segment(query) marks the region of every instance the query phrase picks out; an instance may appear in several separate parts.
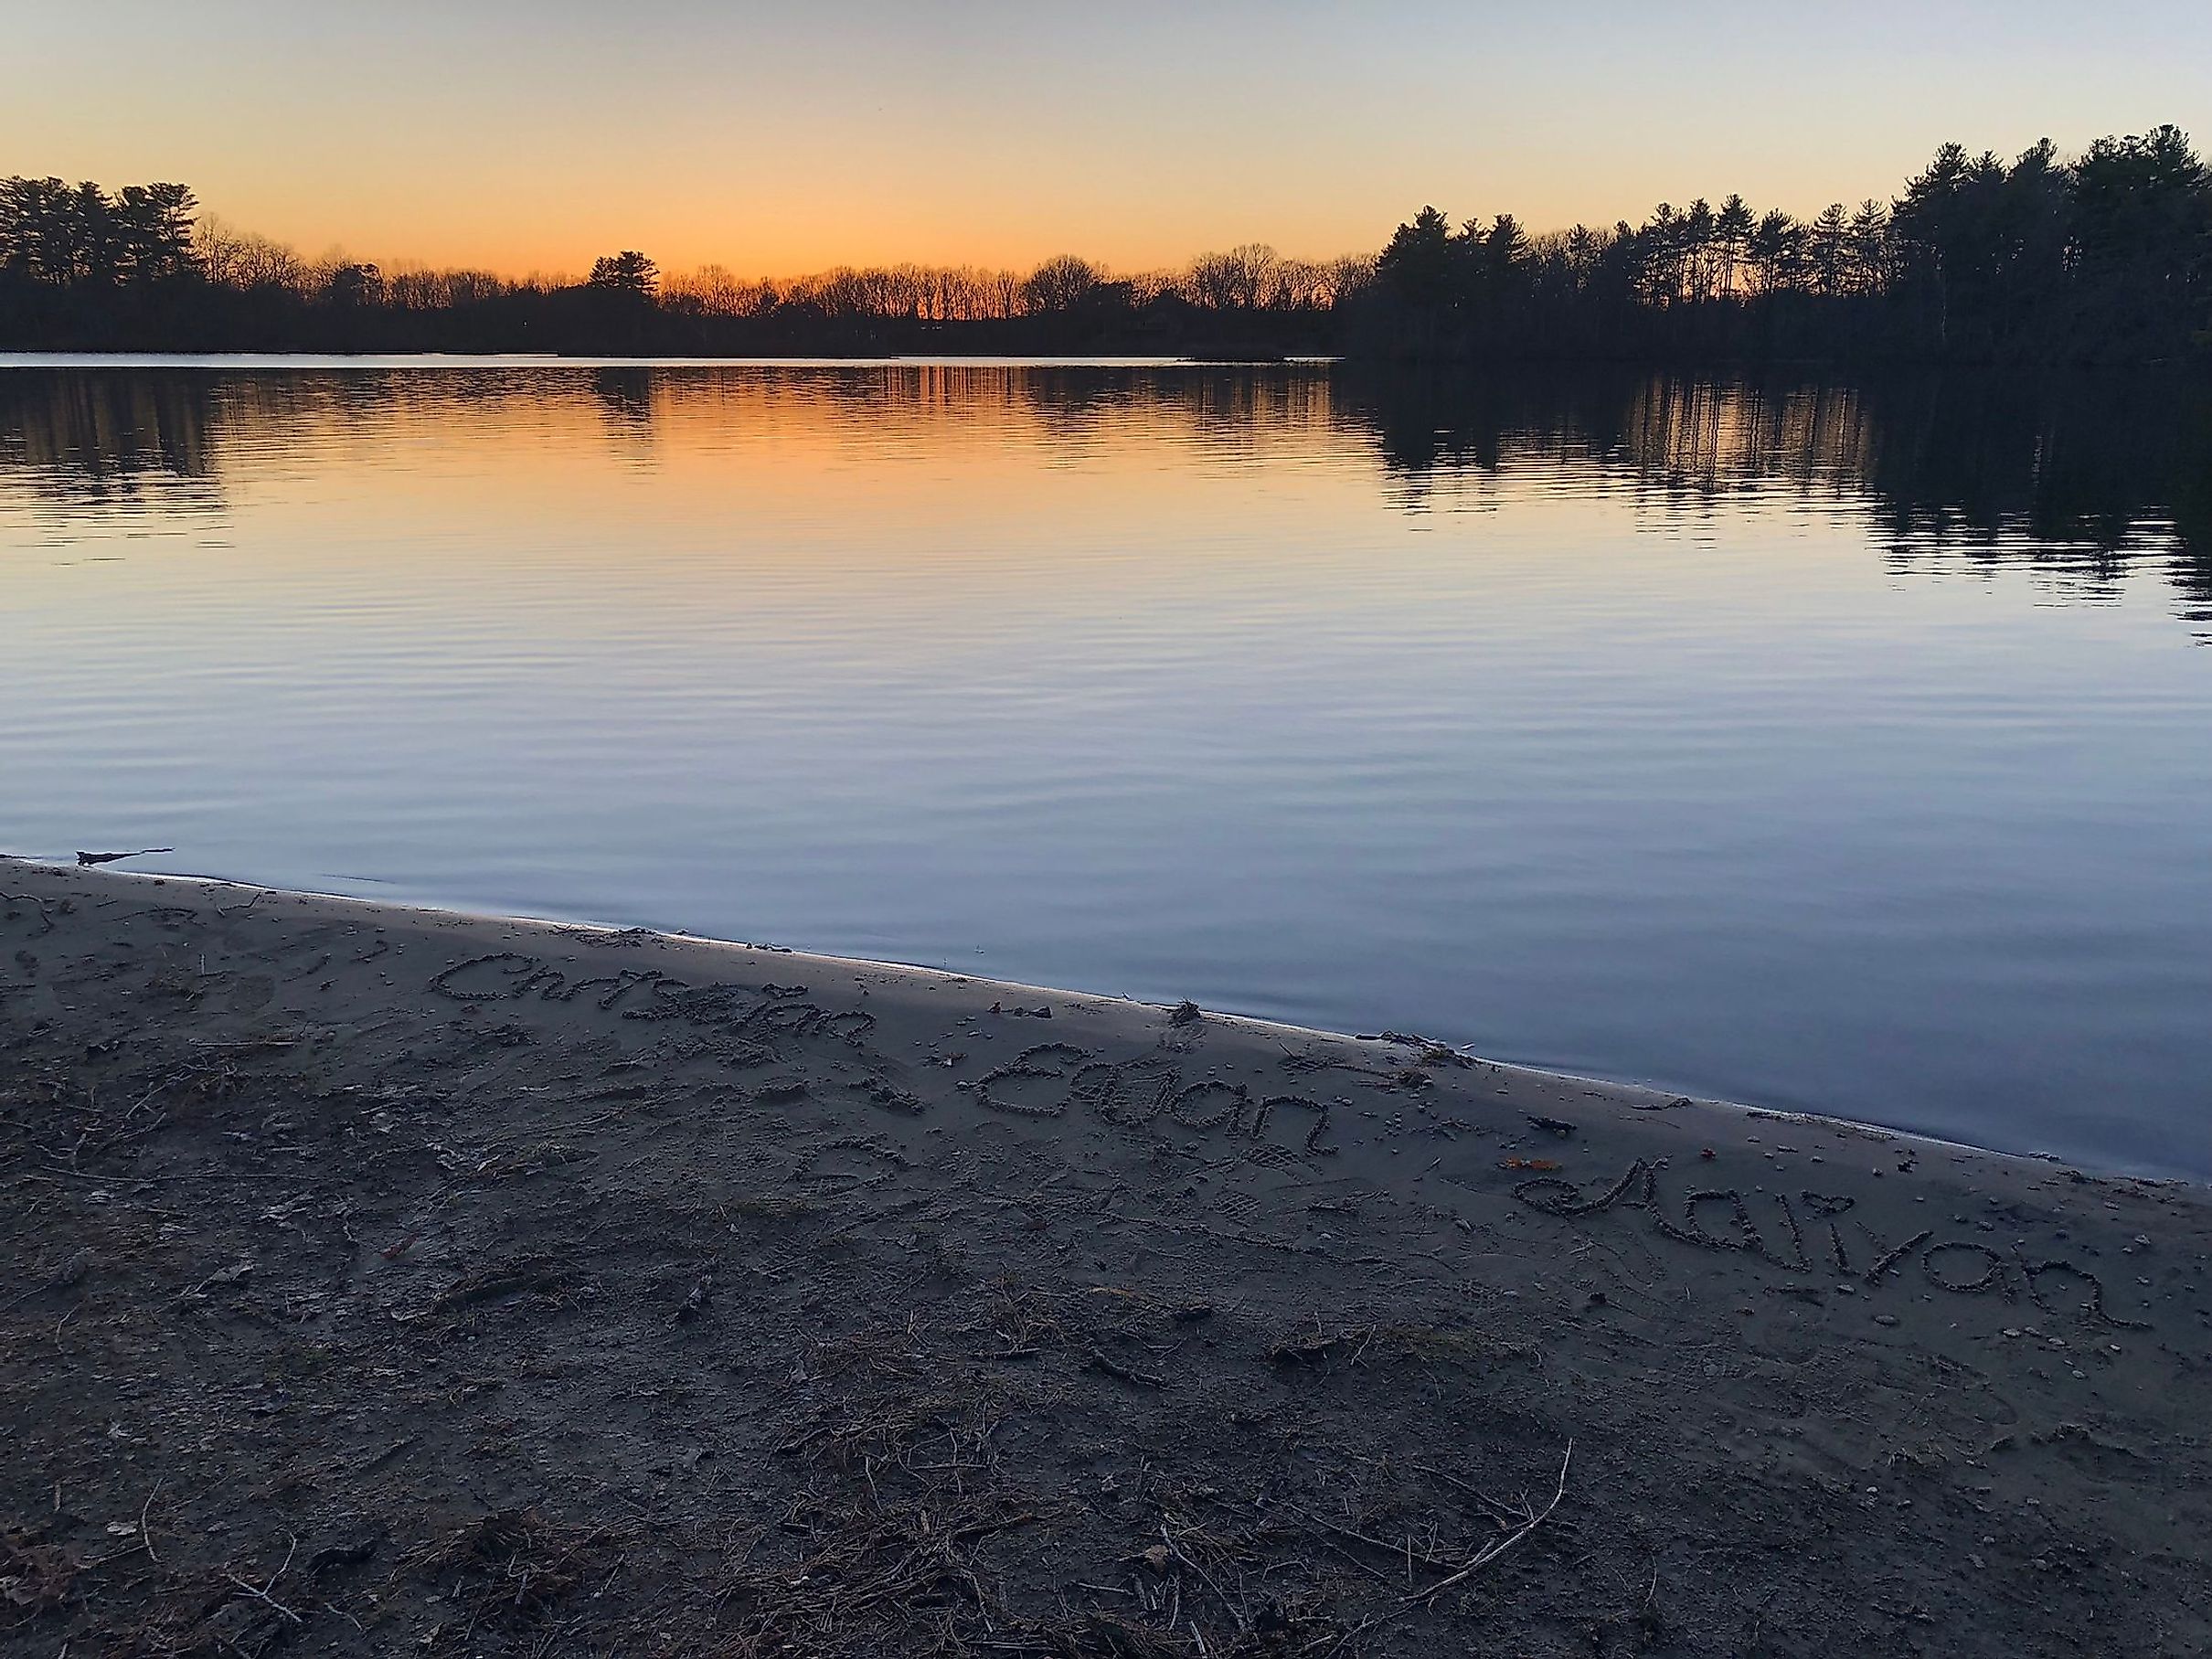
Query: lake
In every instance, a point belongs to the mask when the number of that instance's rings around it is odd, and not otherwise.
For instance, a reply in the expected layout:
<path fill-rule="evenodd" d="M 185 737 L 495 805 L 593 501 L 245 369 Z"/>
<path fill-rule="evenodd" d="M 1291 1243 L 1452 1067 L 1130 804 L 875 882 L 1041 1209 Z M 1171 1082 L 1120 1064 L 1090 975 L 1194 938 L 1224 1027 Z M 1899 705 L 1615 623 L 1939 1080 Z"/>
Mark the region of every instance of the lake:
<path fill-rule="evenodd" d="M 1630 373 L 1398 378 L 1336 367 L 956 364 L 626 366 L 449 362 L 6 367 L 0 379 L 0 851 L 175 846 L 139 866 L 477 910 L 641 924 L 1231 1010 L 1336 1029 L 1416 1031 L 1505 1058 L 2159 1175 L 2212 1177 L 2212 399 L 2162 378 L 1701 379 Z"/>

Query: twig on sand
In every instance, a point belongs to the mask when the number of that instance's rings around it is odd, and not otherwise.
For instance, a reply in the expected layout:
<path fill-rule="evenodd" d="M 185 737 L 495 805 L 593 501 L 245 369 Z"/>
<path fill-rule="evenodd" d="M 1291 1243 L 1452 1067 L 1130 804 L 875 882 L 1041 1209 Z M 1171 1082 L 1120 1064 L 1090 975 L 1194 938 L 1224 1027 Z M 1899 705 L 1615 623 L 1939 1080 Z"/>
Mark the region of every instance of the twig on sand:
<path fill-rule="evenodd" d="M 265 1586 L 257 1587 L 236 1574 L 226 1572 L 225 1578 L 235 1586 L 262 1602 L 293 1624 L 303 1624 L 306 1622 L 300 1614 L 274 1600 L 271 1592 L 288 1569 L 296 1552 L 298 1542 L 296 1536 L 287 1532 L 290 1547 L 284 1560 Z"/>
<path fill-rule="evenodd" d="M 1236 1622 L 1240 1633 L 1249 1628 L 1250 1622 L 1248 1612 L 1236 1602 L 1232 1602 L 1213 1578 L 1198 1562 L 1180 1548 L 1163 1519 L 1160 1528 L 1161 1538 L 1172 1559 L 1191 1569 L 1212 1591 Z M 1199 1638 L 1200 1651 L 1205 1652 L 1203 1638 Z M 1193 1632 L 1196 1635 L 1196 1628 L 1194 1622 Z"/>
<path fill-rule="evenodd" d="M 153 1488 L 143 1505 L 139 1519 L 139 1537 L 150 1559 L 157 1566 L 161 1565 L 159 1558 L 153 1547 L 149 1520 L 150 1505 L 165 1482 L 165 1476 L 157 1479 Z"/>
<path fill-rule="evenodd" d="M 1154 1388 L 1164 1388 L 1167 1385 L 1165 1379 L 1154 1374 L 1123 1365 L 1095 1347 L 1088 1354 L 1088 1364 L 1091 1368 L 1133 1385 Z"/>
<path fill-rule="evenodd" d="M 1554 1494 L 1542 1509 L 1530 1511 L 1522 1526 L 1484 1546 L 1460 1569 L 1427 1589 L 1400 1598 L 1403 1603 L 1425 1603 L 1491 1563 L 1518 1545 L 1557 1509 L 1564 1495 L 1574 1444 L 1569 1439 L 1562 1461 Z"/>
<path fill-rule="evenodd" d="M 354 1465 L 350 1473 L 356 1476 L 372 1472 L 420 1441 L 420 1434 L 405 1436 Z"/>
<path fill-rule="evenodd" d="M 144 856 L 175 853 L 175 848 L 163 846 L 115 852 L 91 853 L 80 850 L 75 854 L 79 867 L 98 866 Z"/>

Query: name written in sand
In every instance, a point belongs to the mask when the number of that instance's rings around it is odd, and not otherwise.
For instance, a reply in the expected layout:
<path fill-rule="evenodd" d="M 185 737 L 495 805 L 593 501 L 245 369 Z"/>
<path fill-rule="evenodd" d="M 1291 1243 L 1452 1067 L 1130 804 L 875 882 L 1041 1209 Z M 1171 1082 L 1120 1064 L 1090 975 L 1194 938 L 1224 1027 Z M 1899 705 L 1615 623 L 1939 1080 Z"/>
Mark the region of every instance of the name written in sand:
<path fill-rule="evenodd" d="M 2111 1312 L 2100 1278 L 2077 1262 L 2015 1250 L 2008 1254 L 1978 1240 L 1940 1239 L 1935 1228 L 1923 1228 L 1895 1240 L 1882 1239 L 1853 1216 L 1858 1201 L 1851 1196 L 1801 1189 L 1804 1218 L 1786 1192 L 1757 1194 L 1768 1220 L 1762 1227 L 1751 1199 L 1736 1187 L 1688 1191 L 1671 1204 L 1663 1184 L 1665 1161 L 1636 1159 L 1619 1178 L 1601 1187 L 1547 1175 L 1521 1182 L 1512 1190 L 1518 1202 L 1544 1213 L 1581 1221 L 1610 1211 L 1643 1212 L 1654 1233 L 1675 1243 L 1707 1250 L 1745 1252 L 1793 1275 L 1824 1272 L 1829 1265 L 1844 1279 L 1838 1289 L 1877 1291 L 1913 1277 L 1947 1294 L 2026 1299 L 2051 1313 L 2079 1313 L 2095 1323 L 2120 1328 L 2148 1329 L 2148 1324 Z M 2080 1295 L 2070 1306 L 2058 1299 L 2058 1286 L 2070 1283 Z M 1847 1216 L 1859 1237 L 1856 1251 L 1845 1234 Z M 1783 1287 L 1784 1291 L 1817 1296 L 1818 1286 Z"/>
<path fill-rule="evenodd" d="M 1670 1193 L 1666 1160 L 1638 1158 L 1616 1180 L 1579 1183 L 1548 1173 L 1516 1184 L 1511 1196 L 1529 1209 L 1584 1225 L 1603 1215 L 1642 1215 L 1654 1233 L 1677 1246 L 1749 1256 L 1798 1279 L 1835 1276 L 1837 1291 L 1875 1292 L 1918 1281 L 1946 1294 L 2026 1301 L 2054 1315 L 2078 1315 L 2101 1326 L 2142 1330 L 2148 1324 L 2111 1311 L 2100 1277 L 2077 1261 L 1939 1235 L 1933 1227 L 1884 1239 L 1854 1196 L 1812 1190 L 1745 1193 L 1735 1186 Z M 824 1039 L 863 1059 L 867 1096 L 885 1108 L 919 1114 L 923 1101 L 890 1081 L 868 1040 L 877 1021 L 865 1011 L 832 1011 L 809 1001 L 804 985 L 690 984 L 648 967 L 590 977 L 573 977 L 526 953 L 504 952 L 467 959 L 431 976 L 426 988 L 453 1001 L 474 1004 L 527 998 L 570 1005 L 583 997 L 623 1020 L 672 1021 L 713 1030 L 731 1047 L 724 1058 L 739 1065 L 760 1065 L 795 1041 Z M 1073 1043 L 1048 1040 L 957 1087 L 976 1107 L 1015 1118 L 1052 1119 L 1077 1112 L 1126 1130 L 1169 1127 L 1259 1143 L 1284 1120 L 1299 1124 L 1274 1154 L 1332 1154 L 1330 1104 L 1303 1095 L 1270 1094 L 1212 1077 L 1189 1081 L 1167 1056 L 1156 1051 L 1114 1061 Z M 1819 1301 L 1826 1292 L 1819 1281 L 1774 1286 L 1779 1293 Z"/>
<path fill-rule="evenodd" d="M 499 952 L 468 959 L 431 975 L 425 988 L 453 1002 L 478 1004 L 528 998 L 569 1005 L 586 995 L 599 1008 L 634 1021 L 675 1021 L 716 1031 L 736 1045 L 724 1057 L 739 1065 L 762 1064 L 794 1039 L 830 1039 L 858 1055 L 880 1060 L 867 1042 L 877 1017 L 859 1010 L 831 1011 L 810 1002 L 803 985 L 716 984 L 697 987 L 653 969 L 624 970 L 611 975 L 575 978 L 522 952 Z M 1079 1107 L 1110 1123 L 1130 1128 L 1161 1121 L 1196 1133 L 1220 1131 L 1257 1141 L 1276 1122 L 1306 1113 L 1298 1148 L 1308 1154 L 1329 1155 L 1330 1106 L 1303 1095 L 1257 1093 L 1246 1086 L 1208 1078 L 1188 1082 L 1172 1064 L 1151 1053 L 1113 1062 L 1075 1044 L 1048 1040 L 957 1088 L 984 1109 L 1014 1118 L 1057 1119 Z M 911 1114 L 923 1111 L 921 1099 L 877 1072 L 865 1079 L 875 1103 Z"/>

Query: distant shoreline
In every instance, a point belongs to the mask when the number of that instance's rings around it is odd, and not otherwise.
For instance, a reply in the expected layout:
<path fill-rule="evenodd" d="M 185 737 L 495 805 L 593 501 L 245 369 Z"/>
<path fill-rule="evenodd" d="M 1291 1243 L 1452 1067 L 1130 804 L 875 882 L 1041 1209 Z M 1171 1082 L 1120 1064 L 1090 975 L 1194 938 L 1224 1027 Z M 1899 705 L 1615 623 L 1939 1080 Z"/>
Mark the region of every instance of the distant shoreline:
<path fill-rule="evenodd" d="M 1809 377 L 1839 382 L 1978 377 L 2045 381 L 2072 379 L 2119 382 L 2181 377 L 2183 384 L 2212 383 L 2212 358 L 2203 355 L 2132 361 L 2067 364 L 1952 362 L 1920 359 L 1849 359 L 1818 355 L 1697 356 L 1679 354 L 1412 360 L 1340 354 L 1165 355 L 1154 353 L 1037 354 L 1010 349 L 1001 352 L 874 352 L 704 356 L 569 354 L 558 351 L 0 351 L 0 372 L 37 373 L 205 370 L 213 372 L 411 371 L 547 368 L 637 370 L 854 370 L 914 368 L 994 368 L 1051 371 L 1314 371 L 1417 380 L 1494 374 L 1575 377 L 1653 373 L 1692 378 Z"/>
<path fill-rule="evenodd" d="M 887 355 L 760 356 L 597 356 L 544 353 L 120 352 L 0 352 L 0 369 L 158 368 L 463 368 L 474 367 L 845 368 L 912 367 L 1014 367 L 1041 368 L 1149 369 L 1224 367 L 1328 367 L 1344 360 L 1336 357 L 1287 356 L 1237 357 L 1128 355 L 1067 356 L 890 354 Z"/>

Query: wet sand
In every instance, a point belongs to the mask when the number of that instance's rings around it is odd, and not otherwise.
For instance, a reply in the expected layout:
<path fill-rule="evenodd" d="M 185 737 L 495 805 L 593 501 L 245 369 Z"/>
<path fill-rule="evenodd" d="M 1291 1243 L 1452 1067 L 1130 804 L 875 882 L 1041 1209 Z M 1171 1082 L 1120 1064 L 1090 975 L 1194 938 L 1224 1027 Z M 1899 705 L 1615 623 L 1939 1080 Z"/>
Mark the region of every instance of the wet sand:
<path fill-rule="evenodd" d="M 2201 1190 L 1490 1064 L 1398 1034 L 1362 1038 L 768 948 L 403 909 L 216 883 L 0 862 L 0 1190 L 10 1275 L 0 1293 L 0 1652 L 1341 1654 L 2196 1654 L 2212 1650 L 2211 1211 Z"/>

